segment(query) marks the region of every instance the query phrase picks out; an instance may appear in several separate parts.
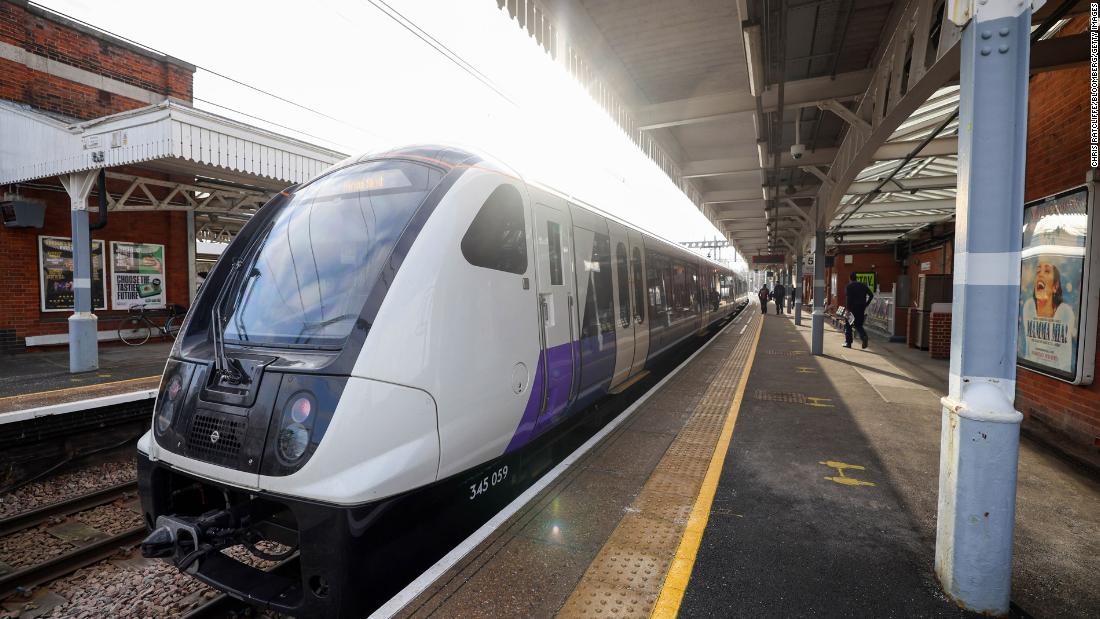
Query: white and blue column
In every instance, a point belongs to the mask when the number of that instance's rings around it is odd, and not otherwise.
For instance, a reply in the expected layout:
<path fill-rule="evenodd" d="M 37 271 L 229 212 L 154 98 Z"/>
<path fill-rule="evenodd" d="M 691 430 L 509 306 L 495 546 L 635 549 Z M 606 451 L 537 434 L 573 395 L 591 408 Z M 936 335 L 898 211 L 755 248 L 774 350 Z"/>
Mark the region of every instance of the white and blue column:
<path fill-rule="evenodd" d="M 943 399 L 935 571 L 946 594 L 966 609 L 1001 616 L 1009 611 L 1019 436 L 1022 415 L 1014 409 L 1018 307 L 1027 120 L 1029 48 L 1031 3 L 1014 0 L 976 0 L 958 23 L 964 26 L 961 44 L 961 88 L 954 268 L 954 287 L 949 392 Z"/>
<path fill-rule="evenodd" d="M 802 245 L 800 244 L 800 248 L 796 255 L 795 277 L 793 289 L 794 299 L 794 325 L 801 326 L 802 302 L 803 257 L 801 249 Z"/>
<path fill-rule="evenodd" d="M 825 231 L 818 221 L 819 228 L 815 231 L 814 242 L 814 268 L 813 309 L 811 327 L 811 353 L 819 356 L 823 354 L 823 345 L 825 314 Z"/>
<path fill-rule="evenodd" d="M 98 370 L 97 316 L 92 312 L 92 283 L 93 269 L 91 251 L 92 244 L 88 208 L 88 197 L 97 177 L 98 170 L 61 175 L 60 179 L 70 198 L 72 237 L 74 312 L 68 319 L 69 337 L 69 359 L 70 373 Z"/>

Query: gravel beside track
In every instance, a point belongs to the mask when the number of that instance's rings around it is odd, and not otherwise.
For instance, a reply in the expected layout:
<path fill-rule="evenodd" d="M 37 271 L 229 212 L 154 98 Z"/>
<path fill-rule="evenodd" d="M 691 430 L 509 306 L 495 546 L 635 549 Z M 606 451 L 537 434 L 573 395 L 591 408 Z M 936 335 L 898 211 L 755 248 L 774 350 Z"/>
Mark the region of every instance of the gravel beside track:
<path fill-rule="evenodd" d="M 67 499 L 99 489 L 108 487 L 137 479 L 133 449 L 127 449 L 111 456 L 81 465 L 71 470 L 26 485 L 0 497 L 0 518 L 6 517 Z"/>
<path fill-rule="evenodd" d="M 53 609 L 47 617 L 85 619 L 105 617 L 132 618 L 146 617 L 163 618 L 176 617 L 216 596 L 217 592 L 193 578 L 183 575 L 173 566 L 163 561 L 138 559 L 131 562 L 108 561 L 80 570 L 68 577 L 55 581 L 49 585 L 50 589 L 69 601 Z"/>

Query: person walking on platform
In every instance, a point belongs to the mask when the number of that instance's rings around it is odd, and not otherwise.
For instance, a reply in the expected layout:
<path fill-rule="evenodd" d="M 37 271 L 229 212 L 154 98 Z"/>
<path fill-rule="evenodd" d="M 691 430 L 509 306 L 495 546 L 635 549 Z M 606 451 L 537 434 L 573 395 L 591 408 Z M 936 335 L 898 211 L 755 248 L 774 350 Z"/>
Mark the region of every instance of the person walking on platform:
<path fill-rule="evenodd" d="M 758 296 L 760 301 L 762 314 L 767 314 L 767 304 L 769 296 L 769 292 L 765 284 L 758 292 Z"/>
<path fill-rule="evenodd" d="M 845 289 L 846 309 L 853 315 L 852 326 L 858 333 L 861 339 L 862 348 L 866 349 L 868 345 L 868 337 L 864 328 L 865 312 L 868 305 L 875 296 L 866 284 L 857 280 L 856 272 L 850 273 L 850 280 Z M 846 341 L 845 347 L 851 348 L 851 338 Z"/>
<path fill-rule="evenodd" d="M 786 295 L 786 291 L 784 286 L 782 283 L 778 283 L 774 286 L 773 293 L 773 297 L 775 301 L 777 314 L 782 314 L 784 311 L 784 299 Z"/>

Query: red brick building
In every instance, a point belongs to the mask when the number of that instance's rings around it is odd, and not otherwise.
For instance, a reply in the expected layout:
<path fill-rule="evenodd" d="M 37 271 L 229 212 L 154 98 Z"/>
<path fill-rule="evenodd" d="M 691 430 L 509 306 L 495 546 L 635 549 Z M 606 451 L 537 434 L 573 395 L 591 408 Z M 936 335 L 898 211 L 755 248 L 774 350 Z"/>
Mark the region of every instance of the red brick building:
<path fill-rule="evenodd" d="M 65 261 L 42 248 L 72 237 L 71 199 L 60 180 L 70 175 L 106 172 L 107 226 L 92 232 L 93 244 L 103 241 L 105 289 L 96 308 L 100 340 L 113 340 L 120 318 L 127 314 L 111 264 L 112 249 L 130 243 L 158 249 L 163 274 L 156 276 L 163 293 L 151 298 L 167 304 L 189 305 L 195 277 L 195 239 L 212 233 L 231 234 L 274 192 L 319 172 L 343 155 L 191 107 L 195 66 L 140 46 L 20 0 L 0 0 L 0 202 L 45 205 L 44 221 L 33 227 L 0 226 L 0 354 L 24 351 L 29 346 L 65 343 L 71 307 L 59 310 L 56 296 L 59 283 L 55 267 Z M 98 211 L 98 187 L 86 197 L 90 210 Z"/>

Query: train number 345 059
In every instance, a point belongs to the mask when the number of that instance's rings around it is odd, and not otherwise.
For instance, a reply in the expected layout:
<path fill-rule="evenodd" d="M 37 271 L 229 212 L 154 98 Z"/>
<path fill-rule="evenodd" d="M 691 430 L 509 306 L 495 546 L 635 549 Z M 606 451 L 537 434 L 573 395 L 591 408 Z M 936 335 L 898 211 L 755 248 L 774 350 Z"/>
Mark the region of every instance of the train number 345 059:
<path fill-rule="evenodd" d="M 492 487 L 502 483 L 507 477 L 509 470 L 507 465 L 506 465 L 486 476 L 480 482 L 474 483 L 469 485 L 470 493 L 469 499 L 473 500 L 487 491 Z"/>

